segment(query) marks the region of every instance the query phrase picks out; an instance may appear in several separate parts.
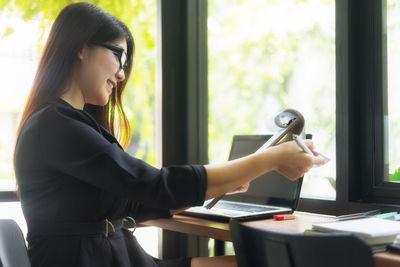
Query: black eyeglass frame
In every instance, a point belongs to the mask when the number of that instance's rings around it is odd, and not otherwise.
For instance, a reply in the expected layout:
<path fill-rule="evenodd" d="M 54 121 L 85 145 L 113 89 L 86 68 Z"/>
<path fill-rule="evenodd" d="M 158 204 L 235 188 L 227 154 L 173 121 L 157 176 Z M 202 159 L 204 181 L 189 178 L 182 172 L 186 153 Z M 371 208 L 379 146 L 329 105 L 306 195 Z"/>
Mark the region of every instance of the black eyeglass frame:
<path fill-rule="evenodd" d="M 89 44 L 97 46 L 100 46 L 110 50 L 117 56 L 120 64 L 120 68 L 124 69 L 125 71 L 128 64 L 128 60 L 127 53 L 122 48 L 115 46 L 103 43 L 95 42 L 90 42 Z M 123 61 L 123 57 L 125 58 L 125 62 L 121 62 Z"/>

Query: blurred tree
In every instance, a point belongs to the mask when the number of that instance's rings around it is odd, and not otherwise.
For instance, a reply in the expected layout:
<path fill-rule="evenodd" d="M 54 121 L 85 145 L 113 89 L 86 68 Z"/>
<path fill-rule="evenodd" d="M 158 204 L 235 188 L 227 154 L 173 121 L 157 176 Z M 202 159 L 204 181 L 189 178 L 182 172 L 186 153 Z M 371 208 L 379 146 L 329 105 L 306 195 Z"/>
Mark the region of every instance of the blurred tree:
<path fill-rule="evenodd" d="M 227 159 L 232 138 L 235 134 L 263 134 L 275 130 L 269 128 L 268 123 L 278 111 L 289 107 L 297 109 L 306 117 L 306 129 L 318 142 L 317 148 L 334 156 L 335 150 L 335 0 L 208 0 L 209 96 L 209 157 L 211 162 L 220 162 Z M 303 189 L 310 195 L 335 197 L 336 183 L 335 165 L 331 164 L 325 171 L 319 169 L 308 174 L 303 183 Z M 325 188 L 314 186 L 317 179 Z"/>
<path fill-rule="evenodd" d="M 86 2 L 94 4 L 115 16 L 125 23 L 131 30 L 135 40 L 136 50 L 134 67 L 134 71 L 128 84 L 124 100 L 124 104 L 131 126 L 132 137 L 131 142 L 127 148 L 128 152 L 146 161 L 151 164 L 155 164 L 155 61 L 156 56 L 155 43 L 156 21 L 156 1 L 140 0 L 131 1 L 125 0 L 90 0 Z M 0 12 L 6 11 L 10 14 L 20 14 L 22 18 L 26 21 L 34 19 L 40 21 L 42 32 L 42 36 L 38 36 L 38 40 L 41 40 L 43 48 L 46 33 L 57 16 L 60 11 L 67 5 L 79 1 L 61 0 L 0 0 Z M 4 38 L 13 33 L 12 25 L 8 25 L 0 34 Z"/>
<path fill-rule="evenodd" d="M 274 112 L 293 105 L 293 96 L 304 92 L 290 92 L 295 72 L 304 65 L 298 64 L 304 54 L 320 53 L 333 62 L 335 53 L 334 30 L 321 26 L 318 18 L 308 17 L 301 12 L 308 9 L 330 7 L 334 6 L 334 0 L 318 1 L 294 0 L 283 1 L 209 0 L 209 48 L 210 112 L 209 112 L 210 159 L 216 161 L 225 160 L 228 153 L 231 137 L 235 134 L 253 134 L 260 133 L 265 127 L 265 121 L 270 117 L 275 116 Z M 331 145 L 334 139 L 335 119 L 335 110 L 326 108 L 324 104 L 320 102 L 321 98 L 328 98 L 333 103 L 331 96 L 335 95 L 334 76 L 327 73 L 333 80 L 327 80 L 325 85 L 317 88 L 310 88 L 313 94 L 309 96 L 315 115 L 312 119 L 308 118 L 307 124 L 319 127 L 330 134 L 331 138 L 325 141 L 327 146 Z M 288 10 L 298 10 L 297 18 L 292 18 Z M 301 51 L 306 43 L 308 51 Z M 301 23 L 295 20 L 301 18 Z M 282 16 L 275 15 L 275 11 Z"/>

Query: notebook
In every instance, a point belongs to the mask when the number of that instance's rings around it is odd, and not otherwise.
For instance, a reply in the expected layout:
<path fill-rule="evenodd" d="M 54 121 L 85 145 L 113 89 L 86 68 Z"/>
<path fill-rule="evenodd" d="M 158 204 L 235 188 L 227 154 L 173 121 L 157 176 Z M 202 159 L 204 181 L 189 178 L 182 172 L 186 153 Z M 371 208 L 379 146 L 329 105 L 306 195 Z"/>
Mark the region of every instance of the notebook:
<path fill-rule="evenodd" d="M 369 218 L 351 219 L 320 223 L 314 223 L 312 226 L 312 230 L 307 232 L 310 233 L 311 231 L 314 233 L 320 232 L 324 233 L 343 232 L 349 232 L 354 234 L 358 236 L 370 245 L 385 244 L 392 243 L 400 233 L 400 222 L 378 218 L 368 217 Z"/>
<path fill-rule="evenodd" d="M 230 195 L 226 195 L 211 209 L 204 208 L 211 200 L 205 202 L 204 206 L 190 208 L 181 213 L 187 215 L 222 221 L 229 221 L 232 217 L 239 221 L 269 218 L 277 214 L 291 213 L 297 208 L 302 182 L 302 178 L 292 181 L 288 180 L 282 175 L 274 171 L 272 171 L 259 177 L 252 181 L 247 192 Z M 254 152 L 266 142 L 272 135 L 234 135 L 229 157 L 230 160 L 245 156 Z"/>

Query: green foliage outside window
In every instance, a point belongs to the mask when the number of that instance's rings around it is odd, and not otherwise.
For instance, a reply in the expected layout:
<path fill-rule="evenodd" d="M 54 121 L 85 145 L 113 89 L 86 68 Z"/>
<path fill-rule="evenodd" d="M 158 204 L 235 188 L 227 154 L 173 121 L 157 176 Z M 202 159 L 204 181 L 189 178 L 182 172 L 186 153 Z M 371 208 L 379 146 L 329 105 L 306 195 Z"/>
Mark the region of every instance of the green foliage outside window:
<path fill-rule="evenodd" d="M 124 100 L 124 106 L 128 116 L 131 126 L 132 137 L 131 142 L 126 150 L 131 154 L 146 161 L 151 164 L 155 164 L 155 68 L 156 56 L 155 43 L 156 21 L 156 1 L 140 0 L 131 1 L 117 0 L 112 1 L 104 0 L 92 0 L 87 1 L 105 10 L 118 18 L 126 24 L 130 29 L 135 39 L 136 51 L 134 62 L 133 74 L 128 84 Z M 65 6 L 71 3 L 81 1 L 51 0 L 33 0 L 29 1 L 21 0 L 0 0 L 0 12 L 7 12 L 14 15 L 17 14 L 26 21 L 39 19 L 42 31 L 42 36 L 38 36 L 43 48 L 45 36 L 56 17 Z M 14 32 L 12 25 L 7 25 L 4 29 L 0 26 L 0 39 L 6 38 Z"/>
<path fill-rule="evenodd" d="M 283 1 L 271 0 L 260 1 L 256 0 L 208 0 L 209 92 L 209 157 L 211 162 L 220 162 L 227 159 L 232 138 L 235 134 L 263 134 L 274 131 L 266 126 L 278 111 L 289 107 L 297 109 L 305 116 L 307 133 L 311 133 L 317 144 L 317 149 L 334 160 L 335 154 L 335 16 L 335 0 L 287 0 Z M 331 161 L 324 170 L 318 168 L 303 181 L 303 189 L 313 188 L 305 192 L 335 196 L 335 185 L 336 181 L 335 162 Z M 325 190 L 315 186 L 317 180 L 323 180 Z"/>
<path fill-rule="evenodd" d="M 392 174 L 393 173 L 389 173 L 389 180 L 395 182 L 400 182 L 400 168 L 399 168 Z"/>
<path fill-rule="evenodd" d="M 333 35 L 316 19 L 309 19 L 310 23 L 303 27 L 293 27 L 297 22 L 286 16 L 280 20 L 290 22 L 292 25 L 281 25 L 277 22 L 275 27 L 269 26 L 270 20 L 255 19 L 257 13 L 287 7 L 303 10 L 305 6 L 313 9 L 313 4 L 308 2 L 318 2 L 318 8 L 322 6 L 321 2 L 325 3 L 328 8 L 333 5 L 334 1 L 301 1 L 297 0 L 289 1 L 232 1 L 214 0 L 209 2 L 209 50 L 210 104 L 210 125 L 209 130 L 210 140 L 211 158 L 221 162 L 220 154 L 226 156 L 232 134 L 250 134 L 259 133 L 268 118 L 273 116 L 275 111 L 292 106 L 290 87 L 295 71 L 299 67 L 298 63 L 302 45 L 307 42 L 313 50 L 320 51 L 333 59 L 335 49 Z M 334 80 L 327 80 L 325 85 L 315 89 L 310 97 L 313 109 L 315 117 L 306 123 L 316 128 L 321 128 L 330 134 L 335 132 L 335 110 L 326 108 L 320 99 L 329 96 L 334 96 Z M 334 133 L 325 141 L 327 145 L 331 144 L 334 138 Z M 215 149 L 222 143 L 226 144 L 222 151 Z M 272 102 L 276 105 L 275 110 L 267 104 Z M 299 94 L 306 93 L 307 89 L 303 91 L 294 93 Z M 250 34 L 255 29 L 260 29 L 254 34 Z M 260 121 L 260 114 L 264 114 L 264 118 Z"/>

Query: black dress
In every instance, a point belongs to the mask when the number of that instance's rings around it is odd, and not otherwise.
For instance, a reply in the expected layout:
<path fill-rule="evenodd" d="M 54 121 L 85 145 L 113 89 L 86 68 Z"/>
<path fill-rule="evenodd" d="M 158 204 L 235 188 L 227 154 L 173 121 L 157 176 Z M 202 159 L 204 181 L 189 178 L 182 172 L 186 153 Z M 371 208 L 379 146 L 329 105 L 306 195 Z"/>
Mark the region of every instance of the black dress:
<path fill-rule="evenodd" d="M 175 166 L 157 169 L 131 156 L 123 150 L 114 137 L 94 120 L 87 112 L 76 109 L 59 98 L 31 116 L 23 127 L 16 150 L 15 159 L 15 172 L 20 191 L 22 209 L 27 222 L 28 232 L 28 253 L 33 267 L 38 266 L 138 266 L 142 267 L 153 266 L 190 266 L 190 259 L 180 259 L 172 261 L 154 259 L 143 250 L 130 232 L 121 226 L 121 219 L 128 215 L 138 222 L 152 218 L 170 217 L 169 209 L 173 209 L 203 204 L 207 185 L 206 173 L 204 167 L 199 165 Z"/>

